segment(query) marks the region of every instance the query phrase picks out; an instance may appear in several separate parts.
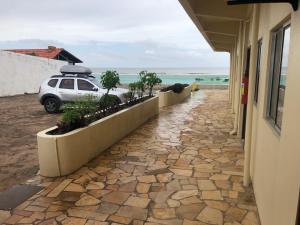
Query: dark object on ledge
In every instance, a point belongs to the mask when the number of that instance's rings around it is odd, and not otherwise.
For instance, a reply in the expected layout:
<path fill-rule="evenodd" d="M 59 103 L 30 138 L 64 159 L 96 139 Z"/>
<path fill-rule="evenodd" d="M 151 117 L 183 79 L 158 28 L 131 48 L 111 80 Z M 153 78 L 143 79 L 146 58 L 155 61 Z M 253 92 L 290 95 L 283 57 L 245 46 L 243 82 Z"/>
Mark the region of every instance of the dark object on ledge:
<path fill-rule="evenodd" d="M 227 4 L 230 5 L 248 4 L 263 3 L 290 3 L 295 11 L 298 9 L 298 0 L 227 0 Z"/>
<path fill-rule="evenodd" d="M 162 92 L 173 91 L 173 92 L 178 94 L 182 92 L 183 91 L 185 87 L 190 86 L 187 84 L 175 83 L 175 84 L 161 89 L 160 91 Z"/>

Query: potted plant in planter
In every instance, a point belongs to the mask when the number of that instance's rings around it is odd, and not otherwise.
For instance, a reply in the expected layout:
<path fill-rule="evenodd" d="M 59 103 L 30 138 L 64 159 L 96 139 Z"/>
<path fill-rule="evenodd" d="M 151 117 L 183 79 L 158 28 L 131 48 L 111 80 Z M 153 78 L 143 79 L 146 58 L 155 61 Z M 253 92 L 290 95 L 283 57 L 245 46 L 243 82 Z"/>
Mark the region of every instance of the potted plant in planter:
<path fill-rule="evenodd" d="M 135 83 L 131 83 L 130 82 L 129 87 L 130 92 L 128 93 L 129 95 L 129 101 L 131 101 L 131 103 L 134 99 L 136 95 L 137 87 L 137 82 L 133 82 Z"/>
<path fill-rule="evenodd" d="M 100 82 L 102 85 L 107 91 L 101 99 L 100 98 L 99 105 L 100 109 L 103 111 L 104 115 L 108 109 L 113 108 L 121 103 L 121 100 L 117 98 L 119 97 L 113 95 L 109 95 L 110 90 L 114 88 L 117 88 L 117 85 L 120 85 L 120 81 L 119 74 L 115 71 L 108 70 L 102 74 Z"/>
<path fill-rule="evenodd" d="M 149 90 L 149 97 L 152 97 L 153 95 L 153 88 L 154 86 L 162 83 L 162 81 L 157 75 L 157 74 L 152 72 L 150 73 L 146 71 L 142 71 L 141 73 L 140 71 L 141 82 L 147 86 Z"/>
<path fill-rule="evenodd" d="M 123 103 L 120 111 L 119 105 L 115 101 L 111 100 L 110 90 L 111 90 L 121 83 L 117 71 L 107 71 L 101 77 L 101 83 L 107 90 L 103 97 L 98 101 L 90 97 L 89 101 L 78 101 L 66 108 L 61 120 L 61 126 L 65 128 L 62 133 L 52 132 L 59 128 L 53 127 L 38 133 L 37 136 L 39 161 L 40 165 L 40 174 L 43 176 L 53 177 L 66 175 L 71 173 L 78 169 L 86 163 L 117 142 L 144 123 L 159 113 L 159 104 L 158 97 L 145 97 L 131 103 Z M 133 99 L 137 89 L 143 95 L 145 86 L 144 82 L 140 87 L 137 83 L 130 88 L 134 93 L 130 95 Z M 116 107 L 118 112 L 115 111 Z"/>
<path fill-rule="evenodd" d="M 60 120 L 57 124 L 57 132 L 58 134 L 62 133 L 66 133 L 72 130 L 86 126 L 90 123 L 96 120 L 97 105 L 96 100 L 94 96 L 87 95 L 78 99 L 76 102 L 72 103 L 66 104 L 64 108 L 63 113 Z"/>

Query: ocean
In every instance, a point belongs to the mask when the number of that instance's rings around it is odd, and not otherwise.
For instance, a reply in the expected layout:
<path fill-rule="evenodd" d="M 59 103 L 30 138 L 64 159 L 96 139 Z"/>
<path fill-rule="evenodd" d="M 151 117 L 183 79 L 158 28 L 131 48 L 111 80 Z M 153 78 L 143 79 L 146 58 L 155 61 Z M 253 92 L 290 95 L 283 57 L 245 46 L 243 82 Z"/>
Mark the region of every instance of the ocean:
<path fill-rule="evenodd" d="M 122 84 L 126 84 L 134 82 L 139 79 L 138 73 L 143 70 L 147 70 L 149 72 L 156 72 L 162 80 L 162 84 L 168 84 L 166 85 L 177 83 L 183 83 L 190 84 L 194 82 L 201 84 L 208 85 L 228 85 L 229 78 L 228 73 L 229 75 L 229 68 L 92 68 L 93 74 L 98 78 L 100 78 L 101 74 L 107 70 L 115 70 L 119 73 L 121 82 Z"/>

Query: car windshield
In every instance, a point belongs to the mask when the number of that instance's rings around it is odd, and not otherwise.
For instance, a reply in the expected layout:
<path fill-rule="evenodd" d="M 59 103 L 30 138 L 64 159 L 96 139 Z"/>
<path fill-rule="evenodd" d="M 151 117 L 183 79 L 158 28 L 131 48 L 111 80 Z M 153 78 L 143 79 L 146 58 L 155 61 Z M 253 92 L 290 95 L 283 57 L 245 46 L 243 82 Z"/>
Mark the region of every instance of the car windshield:
<path fill-rule="evenodd" d="M 98 80 L 95 78 L 89 78 L 90 81 L 94 84 L 100 88 L 103 88 L 99 81 L 100 80 Z"/>

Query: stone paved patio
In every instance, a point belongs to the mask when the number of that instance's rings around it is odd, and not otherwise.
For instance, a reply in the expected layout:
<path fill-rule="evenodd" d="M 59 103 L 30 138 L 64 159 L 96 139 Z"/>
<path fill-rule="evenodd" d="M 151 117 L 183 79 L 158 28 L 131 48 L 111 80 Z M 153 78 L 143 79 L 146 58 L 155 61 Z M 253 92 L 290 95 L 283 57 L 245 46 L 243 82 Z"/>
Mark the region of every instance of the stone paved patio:
<path fill-rule="evenodd" d="M 227 92 L 222 90 L 216 91 L 208 90 L 203 93 L 199 92 L 185 103 L 163 109 L 159 117 L 149 122 L 108 150 L 103 154 L 75 173 L 67 177 L 54 179 L 37 177 L 29 182 L 41 185 L 46 188 L 16 208 L 4 224 L 23 224 L 106 225 L 110 224 L 155 225 L 161 224 L 166 225 L 259 225 L 254 196 L 251 188 L 242 187 L 243 153 L 239 138 L 228 135 L 232 128 L 233 117 L 227 102 L 228 97 Z"/>

